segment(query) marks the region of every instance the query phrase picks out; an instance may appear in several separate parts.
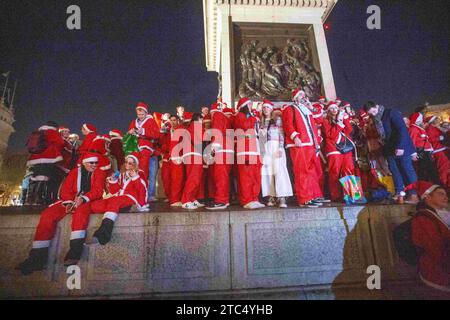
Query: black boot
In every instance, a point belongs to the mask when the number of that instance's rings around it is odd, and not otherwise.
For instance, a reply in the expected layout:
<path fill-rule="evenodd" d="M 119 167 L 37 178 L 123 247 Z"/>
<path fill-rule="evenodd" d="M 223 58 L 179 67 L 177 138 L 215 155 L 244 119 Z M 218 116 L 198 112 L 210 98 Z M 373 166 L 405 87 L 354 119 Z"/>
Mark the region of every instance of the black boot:
<path fill-rule="evenodd" d="M 47 264 L 48 256 L 48 248 L 41 248 L 35 249 L 35 248 L 30 251 L 29 257 L 24 261 L 18 265 L 16 269 L 20 270 L 23 275 L 28 275 L 34 272 L 35 271 L 40 271 L 44 270 Z"/>
<path fill-rule="evenodd" d="M 97 238 L 100 244 L 103 245 L 107 244 L 111 239 L 112 232 L 114 224 L 114 223 L 115 222 L 110 219 L 106 218 L 104 218 L 101 225 L 98 230 L 96 230 L 93 236 L 93 237 Z"/>
<path fill-rule="evenodd" d="M 65 257 L 64 262 L 64 266 L 76 265 L 79 261 L 81 258 L 84 246 L 85 241 L 85 237 L 80 239 L 76 239 L 70 240 L 70 248 Z"/>

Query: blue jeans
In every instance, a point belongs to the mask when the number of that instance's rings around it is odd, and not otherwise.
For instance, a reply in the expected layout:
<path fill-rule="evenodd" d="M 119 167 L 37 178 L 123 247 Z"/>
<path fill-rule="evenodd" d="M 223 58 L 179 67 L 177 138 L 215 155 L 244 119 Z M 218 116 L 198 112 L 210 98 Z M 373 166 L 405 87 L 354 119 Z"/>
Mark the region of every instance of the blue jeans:
<path fill-rule="evenodd" d="M 405 155 L 400 157 L 390 156 L 386 157 L 389 165 L 389 168 L 392 173 L 396 192 L 398 194 L 403 191 L 404 191 L 405 187 L 413 183 L 417 182 L 417 176 L 414 168 L 412 163 L 412 159 L 410 155 Z M 409 191 L 409 194 L 417 194 L 415 189 Z"/>
<path fill-rule="evenodd" d="M 149 165 L 149 176 L 148 181 L 149 179 L 148 192 L 148 198 L 153 197 L 155 196 L 156 190 L 156 182 L 157 174 L 159 166 L 159 161 L 158 156 L 153 156 L 150 158 Z"/>

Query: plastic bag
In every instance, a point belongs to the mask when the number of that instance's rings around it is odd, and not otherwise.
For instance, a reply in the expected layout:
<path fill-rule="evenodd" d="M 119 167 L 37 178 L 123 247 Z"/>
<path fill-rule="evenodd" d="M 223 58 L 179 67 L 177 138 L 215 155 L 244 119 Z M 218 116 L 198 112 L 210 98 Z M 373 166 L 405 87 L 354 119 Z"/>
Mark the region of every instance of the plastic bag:
<path fill-rule="evenodd" d="M 387 191 L 393 194 L 395 194 L 395 188 L 393 178 L 392 176 L 379 176 L 378 179 L 380 183 L 386 187 Z"/>
<path fill-rule="evenodd" d="M 357 177 L 352 175 L 344 177 L 339 180 L 343 187 L 344 193 L 344 200 L 347 205 L 356 204 L 366 204 L 367 202 L 363 191 L 360 177 Z"/>
<path fill-rule="evenodd" d="M 125 156 L 129 155 L 130 153 L 139 151 L 138 144 L 138 139 L 136 135 L 129 134 L 125 134 L 123 137 L 123 150 L 125 154 Z"/>

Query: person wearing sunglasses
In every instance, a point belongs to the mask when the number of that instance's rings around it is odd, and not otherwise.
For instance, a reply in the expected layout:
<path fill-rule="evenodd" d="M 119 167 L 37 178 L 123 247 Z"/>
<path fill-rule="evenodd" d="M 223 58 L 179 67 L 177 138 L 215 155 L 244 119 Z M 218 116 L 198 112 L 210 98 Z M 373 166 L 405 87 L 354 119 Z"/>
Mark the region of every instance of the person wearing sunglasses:
<path fill-rule="evenodd" d="M 91 202 L 102 198 L 105 185 L 105 180 L 106 176 L 104 172 L 98 169 L 98 158 L 96 154 L 86 152 L 82 161 L 82 165 L 71 170 L 61 187 L 59 200 L 52 204 L 42 212 L 39 223 L 36 230 L 29 257 L 17 267 L 24 276 L 36 271 L 44 270 L 47 264 L 49 247 L 56 232 L 57 223 L 65 217 L 68 213 L 73 213 L 72 222 L 72 231 L 70 239 L 70 249 L 65 259 L 66 261 L 81 257 L 86 235 L 86 230 L 88 222 L 82 219 L 83 215 L 79 215 Z"/>
<path fill-rule="evenodd" d="M 145 174 L 139 168 L 139 153 L 134 152 L 126 156 L 124 166 L 118 175 L 112 175 L 106 179 L 107 183 L 107 188 L 112 197 L 95 201 L 86 206 L 78 213 L 86 223 L 88 223 L 90 214 L 104 214 L 102 222 L 99 228 L 94 232 L 93 237 L 96 238 L 101 245 L 107 244 L 111 239 L 114 224 L 121 209 L 129 208 L 135 204 L 138 211 L 148 211 L 147 196 L 147 185 L 144 178 Z"/>

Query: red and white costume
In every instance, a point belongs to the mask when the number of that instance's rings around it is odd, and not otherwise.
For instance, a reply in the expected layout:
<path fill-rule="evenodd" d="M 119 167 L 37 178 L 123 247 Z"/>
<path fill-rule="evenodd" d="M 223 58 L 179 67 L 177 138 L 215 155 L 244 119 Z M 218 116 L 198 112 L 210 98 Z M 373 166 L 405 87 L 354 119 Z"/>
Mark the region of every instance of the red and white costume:
<path fill-rule="evenodd" d="M 44 131 L 46 139 L 47 144 L 47 148 L 43 152 L 36 154 L 31 154 L 27 162 L 27 166 L 31 166 L 41 164 L 54 164 L 63 161 L 62 150 L 64 149 L 65 143 L 58 131 L 57 127 L 48 126 L 44 125 L 37 130 Z"/>
<path fill-rule="evenodd" d="M 339 179 L 348 175 L 354 175 L 355 171 L 353 156 L 353 152 L 351 152 L 344 154 L 337 150 L 336 145 L 342 141 L 346 137 L 351 141 L 350 135 L 352 131 L 352 127 L 350 123 L 349 119 L 344 119 L 343 122 L 335 122 L 334 120 L 324 119 L 323 126 L 323 130 L 325 137 L 325 151 L 328 162 L 328 183 L 331 200 L 338 202 L 343 200 L 342 189 Z"/>
<path fill-rule="evenodd" d="M 108 140 L 106 137 L 102 136 L 98 136 L 93 139 L 93 140 L 90 146 L 89 152 L 97 154 L 99 159 L 98 168 L 106 172 L 107 176 L 111 170 L 111 165 L 110 161 L 108 157 L 108 153 L 107 146 Z"/>
<path fill-rule="evenodd" d="M 150 158 L 153 154 L 154 150 L 154 145 L 159 137 L 159 132 L 160 130 L 156 122 L 151 115 L 148 115 L 148 106 L 144 103 L 141 102 L 137 104 L 136 110 L 142 110 L 147 112 L 147 115 L 142 121 L 138 119 L 133 120 L 130 124 L 128 131 L 135 129 L 138 135 L 138 144 L 140 153 L 139 164 L 139 168 L 144 172 L 146 181 L 148 179 L 149 171 L 149 164 Z"/>
<path fill-rule="evenodd" d="M 212 119 L 211 126 L 211 130 L 212 134 L 211 139 L 211 144 L 214 155 L 214 163 L 212 166 L 212 177 L 210 177 L 214 182 L 214 197 L 215 203 L 229 204 L 230 180 L 230 174 L 234 160 L 234 135 L 231 118 L 226 116 L 219 104 L 213 104 L 211 108 L 211 115 Z"/>
<path fill-rule="evenodd" d="M 181 199 L 184 185 L 185 181 L 185 170 L 182 157 L 181 150 L 179 143 L 181 142 L 182 138 L 181 130 L 185 129 L 183 125 L 179 125 L 178 127 L 172 128 L 170 129 L 169 152 L 170 186 L 169 188 L 170 190 L 168 197 L 169 197 L 169 203 L 172 205 L 176 203 L 181 203 Z"/>
<path fill-rule="evenodd" d="M 237 164 L 238 186 L 238 194 L 239 200 L 242 206 L 245 206 L 251 202 L 259 202 L 259 194 L 261 190 L 261 169 L 262 163 L 260 157 L 259 145 L 257 133 L 258 119 L 251 114 L 247 115 L 242 112 L 238 112 L 234 118 L 234 124 L 236 140 L 236 154 Z M 242 98 L 238 104 L 238 109 L 248 106 L 251 110 L 251 101 L 247 98 Z"/>
<path fill-rule="evenodd" d="M 91 124 L 83 124 L 83 128 L 89 132 L 85 137 L 82 142 L 79 148 L 78 147 L 78 152 L 81 160 L 81 158 L 83 158 L 85 153 L 89 152 L 90 148 L 91 145 L 93 141 L 97 136 L 97 130 L 95 126 Z"/>
<path fill-rule="evenodd" d="M 285 134 L 285 142 L 286 146 L 289 150 L 292 161 L 294 174 L 294 189 L 299 204 L 301 205 L 313 200 L 315 196 L 313 191 L 321 188 L 317 179 L 316 168 L 316 153 L 319 148 L 317 132 L 315 129 L 315 121 L 312 112 L 306 106 L 293 104 L 294 105 L 284 108 L 283 113 L 283 126 Z M 301 142 L 301 146 L 296 146 L 294 139 L 299 138 Z M 296 94 L 294 91 L 294 99 Z"/>
<path fill-rule="evenodd" d="M 450 162 L 446 154 L 447 148 L 443 143 L 445 139 L 445 134 L 438 128 L 430 124 L 426 131 L 428 135 L 431 144 L 434 150 L 433 152 L 433 156 L 436 162 L 439 174 L 440 179 L 443 185 L 450 189 L 450 179 L 449 174 L 450 166 Z"/>
<path fill-rule="evenodd" d="M 199 199 L 199 194 L 201 194 L 203 170 L 203 157 L 202 153 L 203 135 L 202 123 L 192 120 L 187 129 L 190 135 L 189 137 L 183 137 L 183 154 L 182 156 L 186 171 L 186 178 L 181 200 L 182 204 L 193 202 Z"/>
<path fill-rule="evenodd" d="M 415 113 L 410 117 L 411 124 L 409 128 L 409 133 L 414 145 L 418 149 L 422 149 L 427 152 L 433 152 L 433 148 L 429 140 L 426 130 L 419 125 L 423 122 L 423 116 L 419 113 Z"/>
<path fill-rule="evenodd" d="M 80 194 L 86 203 L 75 209 L 72 218 L 72 230 L 71 239 L 85 238 L 86 234 L 86 230 L 89 220 L 85 218 L 84 214 L 79 214 L 88 209 L 91 202 L 102 198 L 105 185 L 106 174 L 97 168 L 90 176 L 90 190 L 83 193 L 82 178 L 82 174 L 87 175 L 87 170 L 82 173 L 83 167 L 78 167 L 71 170 L 69 174 L 63 182 L 60 192 L 60 199 L 51 205 L 42 212 L 39 223 L 36 230 L 33 243 L 33 248 L 42 248 L 49 247 L 51 240 L 55 235 L 57 223 L 67 215 L 65 205 L 71 205 Z M 97 155 L 86 153 L 84 161 L 88 162 L 93 161 L 98 161 Z"/>

